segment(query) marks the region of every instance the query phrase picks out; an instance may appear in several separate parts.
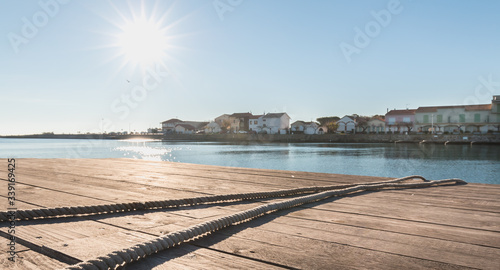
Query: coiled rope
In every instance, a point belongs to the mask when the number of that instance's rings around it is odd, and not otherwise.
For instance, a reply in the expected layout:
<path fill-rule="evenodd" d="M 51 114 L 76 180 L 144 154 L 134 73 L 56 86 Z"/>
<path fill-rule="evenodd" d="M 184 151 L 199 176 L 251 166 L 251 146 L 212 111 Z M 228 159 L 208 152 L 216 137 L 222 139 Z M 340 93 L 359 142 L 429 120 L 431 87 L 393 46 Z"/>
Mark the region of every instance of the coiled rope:
<path fill-rule="evenodd" d="M 145 210 L 171 208 L 183 206 L 192 206 L 202 204 L 218 203 L 278 197 L 283 197 L 304 194 L 314 193 L 331 190 L 346 188 L 356 186 L 362 184 L 371 184 L 394 183 L 405 181 L 412 179 L 418 179 L 427 181 L 424 177 L 415 175 L 386 181 L 366 183 L 339 185 L 319 186 L 289 189 L 266 192 L 243 193 L 220 195 L 212 195 L 208 196 L 156 201 L 121 203 L 101 205 L 81 206 L 46 208 L 23 210 L 17 210 L 16 215 L 16 219 L 21 220 L 27 220 L 43 218 L 49 218 L 66 216 L 95 215 Z M 0 222 L 12 220 L 12 217 L 7 210 L 0 213 Z"/>
<path fill-rule="evenodd" d="M 336 196 L 346 195 L 351 193 L 370 190 L 378 190 L 386 188 L 414 188 L 435 186 L 448 183 L 461 184 L 466 184 L 465 181 L 458 179 L 449 179 L 432 181 L 428 181 L 419 176 L 412 176 L 384 182 L 385 183 L 372 183 L 362 184 L 340 189 L 324 191 L 313 194 L 285 200 L 280 202 L 269 203 L 230 215 L 208 221 L 158 237 L 152 240 L 121 250 L 112 252 L 106 255 L 70 266 L 66 269 L 112 269 L 136 261 L 163 250 L 203 236 L 229 226 L 239 224 L 264 215 L 280 210 L 290 208 Z M 403 181 L 418 178 L 425 182 L 409 183 L 398 183 Z"/>

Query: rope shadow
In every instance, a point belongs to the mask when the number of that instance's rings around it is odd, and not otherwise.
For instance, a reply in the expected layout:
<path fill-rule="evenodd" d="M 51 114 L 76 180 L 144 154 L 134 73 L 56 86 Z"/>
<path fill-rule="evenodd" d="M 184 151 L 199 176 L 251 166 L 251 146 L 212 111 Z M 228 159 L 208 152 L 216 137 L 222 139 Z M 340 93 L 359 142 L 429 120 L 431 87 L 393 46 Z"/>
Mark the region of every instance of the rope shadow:
<path fill-rule="evenodd" d="M 211 247 L 217 244 L 224 241 L 245 230 L 259 227 L 291 213 L 313 207 L 320 204 L 332 202 L 342 199 L 345 195 L 341 197 L 334 197 L 323 200 L 302 205 L 301 206 L 274 212 L 259 217 L 246 222 L 233 225 L 184 243 L 179 246 L 161 251 L 153 255 L 148 256 L 145 260 L 136 261 L 118 269 L 128 270 L 137 269 L 151 269 L 155 267 L 160 267 L 164 264 L 169 262 L 182 256 L 188 255 L 201 249 L 207 249 L 223 253 L 226 255 L 233 256 L 260 262 L 290 269 L 295 269 L 292 267 L 262 260 L 226 251 L 216 249 Z M 184 246 L 189 246 L 189 248 L 181 249 Z"/>

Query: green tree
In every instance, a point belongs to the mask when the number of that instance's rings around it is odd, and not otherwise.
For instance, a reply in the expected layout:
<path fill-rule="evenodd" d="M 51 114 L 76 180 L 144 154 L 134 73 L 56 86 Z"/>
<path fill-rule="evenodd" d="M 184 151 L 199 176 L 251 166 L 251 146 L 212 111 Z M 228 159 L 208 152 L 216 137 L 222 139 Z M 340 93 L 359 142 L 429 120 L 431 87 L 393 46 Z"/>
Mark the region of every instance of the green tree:
<path fill-rule="evenodd" d="M 331 116 L 327 117 L 321 117 L 316 119 L 320 124 L 322 126 L 326 126 L 331 122 L 336 122 L 341 119 L 340 118 L 336 116 Z"/>
<path fill-rule="evenodd" d="M 356 123 L 357 127 L 361 128 L 363 134 L 369 127 L 368 121 L 369 122 L 371 118 L 366 116 L 358 116 L 356 119 Z"/>
<path fill-rule="evenodd" d="M 338 123 L 336 121 L 332 121 L 327 123 L 323 126 L 326 126 L 327 128 L 327 133 L 332 134 L 336 132 L 338 128 Z"/>

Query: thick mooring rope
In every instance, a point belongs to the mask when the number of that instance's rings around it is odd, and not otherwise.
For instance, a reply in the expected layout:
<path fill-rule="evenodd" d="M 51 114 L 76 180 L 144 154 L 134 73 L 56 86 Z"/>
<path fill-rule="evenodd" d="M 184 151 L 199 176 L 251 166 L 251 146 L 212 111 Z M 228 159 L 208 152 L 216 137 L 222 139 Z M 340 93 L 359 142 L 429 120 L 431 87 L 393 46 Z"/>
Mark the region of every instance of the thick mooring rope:
<path fill-rule="evenodd" d="M 42 218 L 50 218 L 64 216 L 93 215 L 144 210 L 170 208 L 184 206 L 190 206 L 202 204 L 218 203 L 277 197 L 281 197 L 313 193 L 324 191 L 346 188 L 356 186 L 361 184 L 348 184 L 344 185 L 338 185 L 320 186 L 290 189 L 267 192 L 243 193 L 220 195 L 212 195 L 208 196 L 156 201 L 121 203 L 101 205 L 81 206 L 46 208 L 23 210 L 16 210 L 16 219 L 21 220 L 28 220 Z M 412 179 L 419 179 L 427 181 L 424 177 L 415 175 L 386 181 L 367 183 L 363 184 L 371 184 L 394 183 L 401 182 Z M 4 221 L 8 221 L 13 218 L 8 211 L 0 212 L 0 222 Z"/>
<path fill-rule="evenodd" d="M 208 221 L 177 231 L 167 234 L 129 248 L 109 253 L 109 254 L 68 267 L 67 269 L 112 269 L 136 261 L 163 250 L 203 236 L 229 226 L 245 222 L 258 217 L 280 210 L 290 208 L 336 196 L 346 195 L 351 193 L 370 190 L 379 190 L 385 188 L 411 188 L 428 187 L 447 183 L 462 184 L 466 184 L 465 181 L 458 179 L 448 179 L 444 180 L 428 181 L 420 177 L 411 177 L 392 180 L 384 183 L 372 183 L 362 184 L 341 189 L 330 190 L 286 200 L 279 202 L 269 203 L 230 215 Z M 416 178 L 420 178 L 425 182 L 411 183 L 398 183 L 402 181 Z"/>

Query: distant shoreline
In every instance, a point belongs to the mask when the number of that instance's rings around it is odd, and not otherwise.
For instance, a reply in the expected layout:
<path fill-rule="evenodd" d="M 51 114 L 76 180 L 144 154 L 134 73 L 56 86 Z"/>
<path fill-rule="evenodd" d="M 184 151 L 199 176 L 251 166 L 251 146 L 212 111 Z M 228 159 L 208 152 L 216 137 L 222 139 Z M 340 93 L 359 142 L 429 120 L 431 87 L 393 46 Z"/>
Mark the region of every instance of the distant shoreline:
<path fill-rule="evenodd" d="M 402 134 L 324 134 L 320 135 L 290 134 L 283 135 L 275 134 L 170 134 L 166 135 L 160 134 L 150 135 L 121 135 L 99 134 L 41 134 L 0 136 L 0 138 L 39 139 L 91 139 L 114 140 L 147 139 L 151 139 L 167 141 L 222 142 L 244 142 L 271 143 L 275 142 L 294 143 L 424 143 L 447 144 L 500 144 L 500 134 L 469 134 L 412 134 L 408 135 Z"/>

